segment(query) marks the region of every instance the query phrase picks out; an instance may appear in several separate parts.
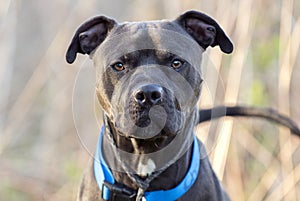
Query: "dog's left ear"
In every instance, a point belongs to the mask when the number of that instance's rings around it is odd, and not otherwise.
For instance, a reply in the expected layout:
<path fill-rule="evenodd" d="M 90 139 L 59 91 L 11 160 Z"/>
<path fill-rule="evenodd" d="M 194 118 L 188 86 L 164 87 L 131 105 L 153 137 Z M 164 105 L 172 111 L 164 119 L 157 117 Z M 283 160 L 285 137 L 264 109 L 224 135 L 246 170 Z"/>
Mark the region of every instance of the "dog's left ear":
<path fill-rule="evenodd" d="M 229 38 L 226 35 L 222 29 L 215 20 L 208 16 L 203 13 L 196 11 L 188 11 L 177 18 L 176 20 L 187 32 L 189 34 L 197 41 L 199 45 L 205 49 L 209 46 L 213 47 L 219 45 L 220 49 L 225 53 L 231 53 L 233 50 L 233 45 Z"/>

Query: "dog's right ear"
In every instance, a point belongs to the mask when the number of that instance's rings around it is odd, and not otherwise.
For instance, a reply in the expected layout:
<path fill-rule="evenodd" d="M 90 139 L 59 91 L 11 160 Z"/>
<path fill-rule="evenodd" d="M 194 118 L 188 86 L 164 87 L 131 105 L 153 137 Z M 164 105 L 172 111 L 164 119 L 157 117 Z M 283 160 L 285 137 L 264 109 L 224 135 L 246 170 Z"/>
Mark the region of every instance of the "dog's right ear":
<path fill-rule="evenodd" d="M 117 23 L 112 19 L 108 18 L 104 16 L 97 16 L 83 23 L 77 30 L 74 36 L 73 37 L 66 54 L 66 61 L 71 64 L 75 61 L 77 52 L 78 53 L 85 54 L 90 54 L 97 46 L 103 42 L 106 37 L 108 33 Z"/>

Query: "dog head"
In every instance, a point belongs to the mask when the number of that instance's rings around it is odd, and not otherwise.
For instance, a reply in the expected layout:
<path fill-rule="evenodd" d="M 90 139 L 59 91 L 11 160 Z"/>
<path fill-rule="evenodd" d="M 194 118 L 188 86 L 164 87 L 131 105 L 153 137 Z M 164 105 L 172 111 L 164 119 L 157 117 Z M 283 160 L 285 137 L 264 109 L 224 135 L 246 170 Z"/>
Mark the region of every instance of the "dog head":
<path fill-rule="evenodd" d="M 216 21 L 204 14 L 196 11 L 188 11 L 172 21 L 157 21 L 126 23 L 118 24 L 115 20 L 102 16 L 95 17 L 87 21 L 78 28 L 67 51 L 66 57 L 67 63 L 74 63 L 77 53 L 88 54 L 93 59 L 97 74 L 97 94 L 101 105 L 111 124 L 121 136 L 143 139 L 150 139 L 160 136 L 174 136 L 187 128 L 190 123 L 195 121 L 196 116 L 195 112 L 196 104 L 200 95 L 202 79 L 201 68 L 201 54 L 209 47 L 219 46 L 224 53 L 232 53 L 233 45 Z"/>

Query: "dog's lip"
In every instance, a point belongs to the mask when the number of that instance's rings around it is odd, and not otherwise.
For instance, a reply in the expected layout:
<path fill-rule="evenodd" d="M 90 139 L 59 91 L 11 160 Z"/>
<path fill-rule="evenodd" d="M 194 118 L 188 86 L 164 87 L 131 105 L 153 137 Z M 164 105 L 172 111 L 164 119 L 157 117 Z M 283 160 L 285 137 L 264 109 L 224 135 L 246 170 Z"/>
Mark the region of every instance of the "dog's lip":
<path fill-rule="evenodd" d="M 182 128 L 180 128 L 180 129 L 176 131 L 177 132 L 171 134 L 168 132 L 167 132 L 163 129 L 156 135 L 150 138 L 144 138 L 134 134 L 127 134 L 121 131 L 117 130 L 117 134 L 122 137 L 124 137 L 130 139 L 134 139 L 147 140 L 152 141 L 158 139 L 160 139 L 168 137 L 175 136 L 179 133 L 180 133 Z"/>

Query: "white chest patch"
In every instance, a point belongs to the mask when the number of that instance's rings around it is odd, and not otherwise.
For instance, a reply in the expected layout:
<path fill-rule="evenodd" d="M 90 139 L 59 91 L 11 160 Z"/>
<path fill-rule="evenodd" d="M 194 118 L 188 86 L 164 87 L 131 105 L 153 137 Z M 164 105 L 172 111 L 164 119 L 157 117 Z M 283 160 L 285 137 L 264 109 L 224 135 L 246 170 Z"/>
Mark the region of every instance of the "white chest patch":
<path fill-rule="evenodd" d="M 147 164 L 141 163 L 139 163 L 137 169 L 137 174 L 141 176 L 141 177 L 145 177 L 149 175 L 154 172 L 154 171 L 156 167 L 155 163 L 152 161 L 154 160 L 148 159 L 146 163 Z"/>

